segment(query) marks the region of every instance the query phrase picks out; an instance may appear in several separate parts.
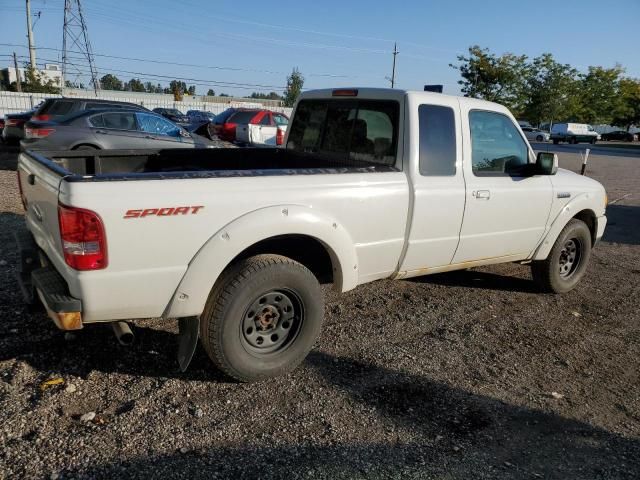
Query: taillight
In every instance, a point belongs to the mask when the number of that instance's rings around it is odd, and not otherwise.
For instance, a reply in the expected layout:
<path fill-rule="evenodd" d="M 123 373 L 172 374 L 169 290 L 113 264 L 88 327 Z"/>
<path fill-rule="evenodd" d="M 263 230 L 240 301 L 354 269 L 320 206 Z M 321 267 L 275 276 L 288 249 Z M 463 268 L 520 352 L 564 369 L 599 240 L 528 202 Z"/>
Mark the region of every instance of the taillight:
<path fill-rule="evenodd" d="M 55 128 L 39 128 L 25 127 L 25 138 L 43 138 L 48 136 L 55 132 Z"/>
<path fill-rule="evenodd" d="M 6 126 L 20 126 L 24 124 L 26 120 L 20 119 L 7 119 L 6 122 Z"/>
<path fill-rule="evenodd" d="M 236 134 L 236 130 L 237 124 L 235 123 L 225 123 L 223 126 L 224 137 L 225 136 L 230 139 L 235 139 Z"/>
<path fill-rule="evenodd" d="M 24 209 L 27 210 L 27 201 L 25 195 L 24 195 L 22 186 L 21 181 L 21 171 L 17 169 L 17 179 L 19 192 L 23 206 Z"/>
<path fill-rule="evenodd" d="M 282 129 L 278 128 L 277 127 L 276 138 L 276 145 L 281 146 L 279 145 L 283 145 L 284 141 L 284 132 Z"/>
<path fill-rule="evenodd" d="M 0 119 L 0 128 L 4 128 L 5 124 L 5 120 L 4 119 Z"/>
<path fill-rule="evenodd" d="M 35 115 L 31 117 L 31 120 L 38 121 L 48 121 L 53 117 L 50 115 L 45 114 L 41 114 L 39 115 Z"/>
<path fill-rule="evenodd" d="M 107 264 L 107 253 L 106 238 L 103 224 L 99 216 L 93 211 L 58 204 L 58 213 L 60 233 L 65 261 L 69 266 L 77 270 L 96 270 L 106 268 Z"/>

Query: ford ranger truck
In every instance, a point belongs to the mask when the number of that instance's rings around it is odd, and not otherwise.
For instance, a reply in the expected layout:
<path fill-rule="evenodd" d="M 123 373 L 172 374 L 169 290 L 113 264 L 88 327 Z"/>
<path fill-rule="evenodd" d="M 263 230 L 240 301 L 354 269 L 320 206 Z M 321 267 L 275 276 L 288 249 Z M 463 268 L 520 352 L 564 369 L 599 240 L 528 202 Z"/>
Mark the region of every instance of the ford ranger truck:
<path fill-rule="evenodd" d="M 511 113 L 500 104 L 433 93 L 383 89 L 348 89 L 305 91 L 298 101 L 282 148 L 21 152 L 17 176 L 25 209 L 26 231 L 17 235 L 22 256 L 20 282 L 27 299 L 39 299 L 54 322 L 62 329 L 79 329 L 96 322 L 111 322 L 122 335 L 126 320 L 145 318 L 179 318 L 179 365 L 185 370 L 199 339 L 214 364 L 236 380 L 255 381 L 288 372 L 305 358 L 320 333 L 324 310 L 321 284 L 328 283 L 341 293 L 379 279 L 400 279 L 504 262 L 528 263 L 541 292 L 564 293 L 574 288 L 586 272 L 591 251 L 604 233 L 607 196 L 601 183 L 560 168 L 556 154 L 533 151 Z"/>

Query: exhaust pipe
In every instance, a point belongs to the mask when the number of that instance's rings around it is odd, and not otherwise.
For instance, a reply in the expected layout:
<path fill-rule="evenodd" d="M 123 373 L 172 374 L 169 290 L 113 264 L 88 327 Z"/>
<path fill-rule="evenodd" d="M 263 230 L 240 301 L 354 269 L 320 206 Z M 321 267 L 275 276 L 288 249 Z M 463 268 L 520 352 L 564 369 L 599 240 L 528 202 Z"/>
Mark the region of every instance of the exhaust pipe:
<path fill-rule="evenodd" d="M 133 344 L 135 338 L 133 333 L 129 326 L 126 322 L 122 321 L 112 322 L 111 325 L 115 335 L 119 343 L 124 346 L 129 346 Z"/>

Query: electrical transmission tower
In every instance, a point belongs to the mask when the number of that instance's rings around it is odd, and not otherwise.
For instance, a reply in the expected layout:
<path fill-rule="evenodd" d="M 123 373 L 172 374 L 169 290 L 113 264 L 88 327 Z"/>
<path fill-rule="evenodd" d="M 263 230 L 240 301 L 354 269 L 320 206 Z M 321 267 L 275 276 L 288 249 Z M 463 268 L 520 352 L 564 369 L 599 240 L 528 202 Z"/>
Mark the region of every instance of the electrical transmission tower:
<path fill-rule="evenodd" d="M 91 85 L 96 94 L 100 87 L 97 70 L 95 66 L 93 53 L 89 38 L 80 0 L 65 0 L 63 36 L 62 68 L 63 88 L 68 84 L 79 89 L 83 85 Z"/>

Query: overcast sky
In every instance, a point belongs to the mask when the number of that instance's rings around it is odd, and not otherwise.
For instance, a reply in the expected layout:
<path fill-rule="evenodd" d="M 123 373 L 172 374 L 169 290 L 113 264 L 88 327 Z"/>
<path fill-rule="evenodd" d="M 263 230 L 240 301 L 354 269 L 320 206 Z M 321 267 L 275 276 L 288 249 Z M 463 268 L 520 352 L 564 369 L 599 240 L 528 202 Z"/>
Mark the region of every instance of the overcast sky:
<path fill-rule="evenodd" d="M 639 39 L 640 0 L 618 0 L 613 8 L 605 1 L 521 2 L 501 0 L 469 1 L 340 1 L 328 0 L 311 2 L 283 0 L 263 1 L 83 0 L 85 16 L 99 74 L 113 73 L 125 80 L 135 77 L 165 85 L 169 77 L 184 78 L 187 84 L 197 84 L 197 93 L 204 93 L 211 87 L 218 93 L 247 95 L 254 91 L 282 91 L 287 74 L 296 65 L 306 77 L 305 88 L 344 86 L 389 86 L 385 77 L 391 76 L 393 42 L 398 41 L 397 88 L 420 89 L 426 83 L 443 83 L 447 93 L 458 93 L 458 73 L 448 66 L 471 45 L 477 44 L 498 53 L 511 52 L 532 57 L 548 51 L 560 61 L 584 70 L 590 65 L 612 66 L 621 63 L 629 76 L 640 77 L 640 45 Z M 35 29 L 38 62 L 60 61 L 64 0 L 32 0 Z M 25 0 L 0 0 L 0 43 L 26 45 Z M 23 47 L 0 45 L 0 62 L 7 67 L 12 51 L 26 58 L 29 52 Z M 108 57 L 129 57 L 136 60 Z"/>

